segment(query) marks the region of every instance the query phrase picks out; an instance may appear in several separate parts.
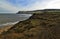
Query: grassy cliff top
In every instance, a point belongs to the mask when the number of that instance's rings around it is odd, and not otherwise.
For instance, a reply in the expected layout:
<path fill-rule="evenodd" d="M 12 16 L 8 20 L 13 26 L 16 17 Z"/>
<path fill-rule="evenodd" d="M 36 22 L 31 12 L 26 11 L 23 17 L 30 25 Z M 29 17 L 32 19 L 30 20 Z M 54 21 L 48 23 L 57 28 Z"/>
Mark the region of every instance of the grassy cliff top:
<path fill-rule="evenodd" d="M 20 21 L 20 22 L 16 24 L 12 27 L 6 32 L 4 32 L 0 35 L 0 39 L 60 39 L 60 13 L 53 13 L 49 12 L 51 13 L 46 12 L 45 13 L 41 13 L 37 14 L 36 13 L 32 15 L 29 19 L 22 21 Z"/>

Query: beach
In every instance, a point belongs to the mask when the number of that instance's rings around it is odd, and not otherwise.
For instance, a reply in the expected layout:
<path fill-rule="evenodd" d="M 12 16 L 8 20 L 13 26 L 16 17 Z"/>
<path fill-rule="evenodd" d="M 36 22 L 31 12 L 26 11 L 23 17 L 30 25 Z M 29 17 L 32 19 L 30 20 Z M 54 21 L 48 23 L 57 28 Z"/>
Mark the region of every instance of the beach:
<path fill-rule="evenodd" d="M 13 22 L 12 24 L 12 22 L 0 25 L 0 33 L 1 35 L 3 31 L 4 32 L 5 30 L 5 32 L 9 30 L 7 29 L 9 29 L 15 25 L 15 24 L 19 22 L 18 20 L 17 22 Z"/>

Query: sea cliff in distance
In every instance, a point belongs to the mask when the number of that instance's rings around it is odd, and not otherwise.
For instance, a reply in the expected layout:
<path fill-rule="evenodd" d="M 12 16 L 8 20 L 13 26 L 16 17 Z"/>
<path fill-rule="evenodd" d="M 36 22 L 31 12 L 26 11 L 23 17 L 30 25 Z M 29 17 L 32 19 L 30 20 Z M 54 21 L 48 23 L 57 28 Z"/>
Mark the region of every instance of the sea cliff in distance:
<path fill-rule="evenodd" d="M 51 11 L 49 11 L 50 9 L 49 10 L 45 11 L 42 13 L 41 12 L 40 13 L 38 11 L 36 12 L 33 11 L 31 13 L 33 13 L 33 15 L 29 19 L 23 21 L 20 21 L 19 23 L 16 24 L 12 27 L 10 29 L 8 29 L 8 31 L 5 32 L 6 31 L 2 32 L 2 34 L 0 35 L 0 39 L 60 39 L 60 9 L 59 9 L 55 11 L 55 9 L 53 9 Z M 28 13 L 30 13 L 28 10 Z M 22 12 L 24 12 L 23 10 Z M 20 14 L 20 12 L 18 14 Z M 34 12 L 34 13 L 33 12 Z"/>
<path fill-rule="evenodd" d="M 39 10 L 27 11 L 18 11 L 17 14 L 30 14 L 39 13 L 50 12 L 60 12 L 60 9 L 42 9 L 44 10 Z"/>

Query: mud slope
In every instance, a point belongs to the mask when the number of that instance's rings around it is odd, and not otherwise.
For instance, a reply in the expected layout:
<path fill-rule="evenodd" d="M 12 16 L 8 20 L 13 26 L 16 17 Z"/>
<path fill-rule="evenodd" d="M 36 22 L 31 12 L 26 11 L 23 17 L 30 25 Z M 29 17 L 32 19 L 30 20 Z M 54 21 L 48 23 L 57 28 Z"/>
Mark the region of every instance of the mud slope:
<path fill-rule="evenodd" d="M 48 12 L 44 13 L 36 14 L 37 13 L 34 14 L 28 19 L 24 21 L 22 21 L 16 24 L 6 32 L 4 32 L 0 35 L 0 39 L 60 39 L 60 13 L 46 13 Z"/>

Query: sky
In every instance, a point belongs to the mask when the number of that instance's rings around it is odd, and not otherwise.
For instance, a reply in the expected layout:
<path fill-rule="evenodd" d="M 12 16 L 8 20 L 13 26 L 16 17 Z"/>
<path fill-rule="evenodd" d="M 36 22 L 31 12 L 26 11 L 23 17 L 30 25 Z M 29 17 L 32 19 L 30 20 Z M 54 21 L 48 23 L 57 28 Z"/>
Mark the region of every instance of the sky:
<path fill-rule="evenodd" d="M 0 13 L 15 13 L 19 11 L 28 11 L 35 10 L 48 9 L 60 9 L 60 0 L 0 0 Z"/>

